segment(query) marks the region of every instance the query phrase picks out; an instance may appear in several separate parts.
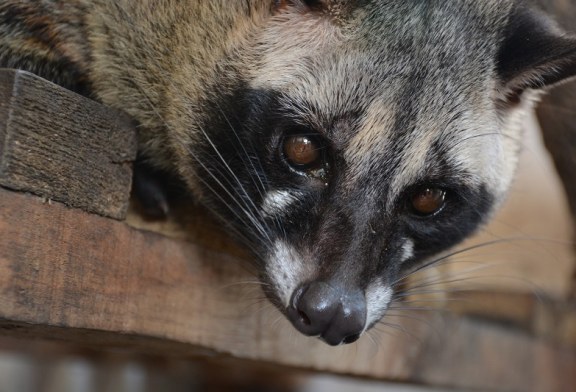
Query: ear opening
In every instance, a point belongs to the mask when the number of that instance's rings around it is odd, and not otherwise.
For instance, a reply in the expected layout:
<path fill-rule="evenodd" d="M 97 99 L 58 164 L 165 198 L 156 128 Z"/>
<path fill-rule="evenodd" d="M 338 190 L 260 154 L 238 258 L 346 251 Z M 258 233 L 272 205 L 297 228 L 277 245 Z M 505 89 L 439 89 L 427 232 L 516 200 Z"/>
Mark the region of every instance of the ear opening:
<path fill-rule="evenodd" d="M 541 89 L 559 83 L 576 75 L 576 37 L 569 36 L 562 32 L 548 16 L 525 5 L 522 1 L 518 1 L 511 11 L 510 17 L 498 55 L 497 72 L 501 82 L 501 87 L 506 95 L 518 95 L 527 89 Z"/>

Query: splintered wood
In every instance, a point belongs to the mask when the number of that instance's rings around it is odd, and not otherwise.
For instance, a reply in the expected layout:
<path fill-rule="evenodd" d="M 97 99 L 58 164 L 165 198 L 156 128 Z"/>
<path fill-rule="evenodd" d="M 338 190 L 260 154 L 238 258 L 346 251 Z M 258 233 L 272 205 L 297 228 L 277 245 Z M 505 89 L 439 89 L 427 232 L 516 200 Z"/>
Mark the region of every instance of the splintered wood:
<path fill-rule="evenodd" d="M 28 73 L 20 71 L 0 70 L 0 185 L 19 191 L 27 191 L 105 216 L 122 219 L 126 213 L 131 181 L 131 165 L 136 155 L 136 140 L 133 126 L 127 117 L 83 97 L 68 91 Z"/>

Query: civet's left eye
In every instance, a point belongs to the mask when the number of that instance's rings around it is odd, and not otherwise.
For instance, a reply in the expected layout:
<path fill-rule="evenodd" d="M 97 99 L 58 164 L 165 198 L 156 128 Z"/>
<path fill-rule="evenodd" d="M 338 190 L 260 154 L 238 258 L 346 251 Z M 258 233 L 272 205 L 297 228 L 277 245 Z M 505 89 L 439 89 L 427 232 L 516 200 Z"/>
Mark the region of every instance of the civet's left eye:
<path fill-rule="evenodd" d="M 311 168 L 321 164 L 322 155 L 320 150 L 321 146 L 313 138 L 302 135 L 294 135 L 284 138 L 283 150 L 285 157 L 288 162 L 294 169 L 299 170 Z"/>
<path fill-rule="evenodd" d="M 280 148 L 281 159 L 289 166 L 292 171 L 310 178 L 319 180 L 328 185 L 330 164 L 329 163 L 329 150 L 327 146 L 327 142 L 323 140 L 321 136 L 310 133 L 295 133 L 284 136 Z"/>
<path fill-rule="evenodd" d="M 446 191 L 440 188 L 432 187 L 423 187 L 416 190 L 411 196 L 411 205 L 415 213 L 421 216 L 430 216 L 435 214 L 442 210 L 446 202 Z"/>

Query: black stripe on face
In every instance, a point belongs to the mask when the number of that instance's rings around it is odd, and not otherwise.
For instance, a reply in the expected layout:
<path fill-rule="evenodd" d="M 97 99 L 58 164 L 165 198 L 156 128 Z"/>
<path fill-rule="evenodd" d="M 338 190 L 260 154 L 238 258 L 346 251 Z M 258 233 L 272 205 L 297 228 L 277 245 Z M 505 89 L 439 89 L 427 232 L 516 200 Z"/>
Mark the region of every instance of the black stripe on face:
<path fill-rule="evenodd" d="M 415 241 L 415 261 L 428 257 L 445 250 L 459 243 L 475 231 L 486 220 L 493 205 L 494 199 L 490 192 L 484 187 L 473 189 L 446 187 L 448 193 L 445 207 L 437 215 L 429 217 L 420 217 L 406 213 L 403 218 L 409 237 Z"/>
<path fill-rule="evenodd" d="M 253 213 L 257 222 L 264 227 L 271 239 L 287 236 L 291 243 L 299 243 L 312 231 L 323 202 L 322 196 L 332 184 L 332 177 L 317 178 L 295 170 L 288 165 L 282 151 L 282 144 L 285 136 L 295 134 L 306 134 L 319 140 L 326 160 L 329 164 L 329 177 L 341 160 L 336 156 L 337 151 L 328 138 L 331 124 L 326 124 L 326 129 L 318 130 L 311 126 L 311 121 L 303 120 L 299 115 L 301 108 L 286 107 L 282 94 L 272 91 L 237 88 L 234 95 L 217 97 L 217 103 L 207 102 L 202 103 L 205 112 L 213 113 L 201 126 L 211 140 L 204 137 L 200 146 L 195 145 L 191 148 L 196 151 L 196 156 L 190 158 L 205 183 L 207 202 L 218 214 L 232 222 L 239 231 L 252 235 L 255 243 L 262 242 L 252 226 L 253 221 L 248 221 L 230 206 L 241 207 Z M 260 207 L 267 192 L 277 190 L 295 191 L 299 193 L 298 202 L 295 206 L 290 206 L 278 217 L 265 217 L 261 215 Z M 352 112 L 332 118 L 334 122 L 339 124 L 351 122 L 356 115 Z M 315 112 L 313 106 L 305 112 Z"/>
<path fill-rule="evenodd" d="M 403 192 L 395 203 L 399 219 L 403 221 L 406 231 L 406 236 L 413 239 L 415 243 L 414 254 L 412 264 L 445 250 L 457 244 L 466 238 L 488 219 L 493 208 L 495 200 L 487 185 L 482 183 L 470 173 L 452 163 L 450 157 L 454 150 L 446 147 L 454 144 L 454 136 L 439 135 L 434 143 L 430 146 L 426 160 L 426 164 L 418 180 L 406 187 Z M 412 211 L 411 204 L 412 195 L 424 188 L 442 189 L 446 194 L 445 204 L 439 212 L 430 216 L 419 216 Z"/>
<path fill-rule="evenodd" d="M 402 176 L 400 161 L 412 157 L 403 155 L 404 150 L 413 143 L 419 143 L 410 132 L 402 133 L 398 131 L 388 151 L 382 152 L 380 162 L 355 183 L 359 191 L 356 200 L 362 200 L 363 195 L 380 195 L 380 201 L 372 205 L 364 204 L 357 206 L 355 212 L 366 222 L 370 222 L 376 231 L 386 236 L 385 247 L 394 248 L 404 238 L 410 238 L 415 242 L 414 255 L 402 268 L 409 268 L 429 257 L 456 245 L 476 230 L 489 216 L 494 204 L 495 199 L 486 185 L 480 185 L 480 180 L 452 162 L 450 157 L 453 152 L 448 146 L 454 146 L 463 135 L 455 132 L 449 134 L 443 133 L 436 136 L 436 140 L 426 147 L 428 151 L 420 173 L 412 183 L 407 183 L 398 195 L 389 195 L 389 186 L 393 179 Z M 413 196 L 423 188 L 437 188 L 446 191 L 446 203 L 443 209 L 432 216 L 418 216 L 410 205 Z M 380 263 L 388 264 L 390 271 L 397 270 L 400 252 L 389 250 L 383 252 Z M 406 107 L 407 117 L 398 116 L 396 125 L 414 124 L 415 119 L 409 117 L 410 103 Z M 406 96 L 411 90 L 407 88 Z M 455 118 L 459 117 L 456 110 Z M 412 108 L 417 108 L 415 103 Z"/>

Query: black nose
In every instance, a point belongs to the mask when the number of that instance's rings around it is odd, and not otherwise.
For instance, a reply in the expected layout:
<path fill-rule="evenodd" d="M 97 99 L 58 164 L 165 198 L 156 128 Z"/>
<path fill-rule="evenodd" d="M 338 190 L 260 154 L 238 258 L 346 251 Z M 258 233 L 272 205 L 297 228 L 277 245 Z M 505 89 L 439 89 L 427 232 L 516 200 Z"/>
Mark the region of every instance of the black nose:
<path fill-rule="evenodd" d="M 293 293 L 290 306 L 287 310 L 288 318 L 299 331 L 308 336 L 319 336 L 330 345 L 335 345 L 352 343 L 358 339 L 364 328 L 366 320 L 366 300 L 361 290 L 347 290 L 338 288 L 323 282 L 313 282 L 301 286 Z"/>

